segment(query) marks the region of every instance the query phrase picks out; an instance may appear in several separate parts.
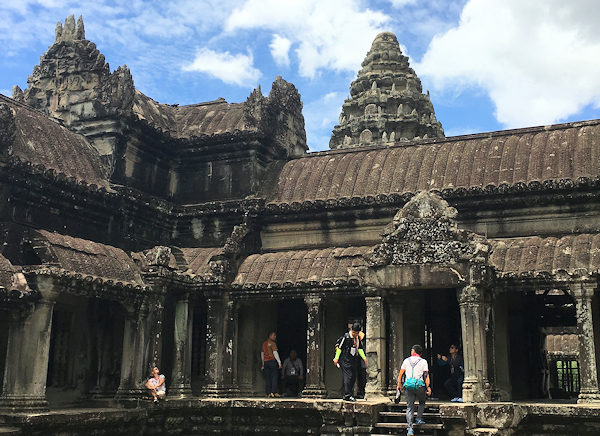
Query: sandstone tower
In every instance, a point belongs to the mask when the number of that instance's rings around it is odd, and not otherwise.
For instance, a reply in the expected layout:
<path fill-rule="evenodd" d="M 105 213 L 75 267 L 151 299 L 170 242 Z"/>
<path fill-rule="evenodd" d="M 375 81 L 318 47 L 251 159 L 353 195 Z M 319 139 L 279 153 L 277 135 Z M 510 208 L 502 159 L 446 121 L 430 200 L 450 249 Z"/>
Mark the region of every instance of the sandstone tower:
<path fill-rule="evenodd" d="M 444 137 L 442 125 L 435 117 L 434 110 L 428 94 L 423 94 L 421 82 L 409 64 L 408 58 L 402 54 L 396 36 L 390 32 L 383 32 L 376 37 L 369 52 L 362 63 L 362 68 L 350 87 L 350 98 L 344 102 L 338 124 L 334 128 L 330 142 L 331 149 L 393 143 L 400 141 L 427 138 Z"/>
<path fill-rule="evenodd" d="M 81 15 L 76 21 L 72 14 L 66 20 L 64 26 L 60 21 L 55 28 L 55 42 L 42 57 L 39 65 L 35 67 L 28 79 L 28 87 L 24 92 L 17 86 L 13 87 L 13 98 L 23 102 L 47 114 L 59 119 L 68 127 L 78 133 L 84 134 L 100 153 L 107 168 L 111 171 L 114 166 L 115 152 L 123 127 L 121 118 L 132 111 L 135 89 L 131 74 L 127 66 L 120 67 L 111 73 L 109 65 L 94 43 L 86 39 L 83 21 Z"/>

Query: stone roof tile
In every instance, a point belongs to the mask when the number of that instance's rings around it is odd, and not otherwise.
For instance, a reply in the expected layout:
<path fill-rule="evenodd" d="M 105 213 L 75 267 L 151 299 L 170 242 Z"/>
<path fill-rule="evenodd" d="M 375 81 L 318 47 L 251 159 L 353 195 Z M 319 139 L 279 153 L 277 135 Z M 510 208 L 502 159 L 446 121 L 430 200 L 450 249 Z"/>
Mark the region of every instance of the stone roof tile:
<path fill-rule="evenodd" d="M 68 177 L 73 177 L 91 184 L 108 187 L 104 166 L 98 153 L 83 136 L 72 132 L 51 118 L 25 105 L 0 94 L 0 105 L 8 108 L 14 121 L 14 135 L 9 146 L 9 154 L 36 165 L 41 165 L 48 169 L 52 169 L 59 173 L 63 173 Z M 5 128 L 8 124 L 2 121 L 1 126 Z"/>
<path fill-rule="evenodd" d="M 233 287 L 246 289 L 265 288 L 277 288 L 313 286 L 349 285 L 358 284 L 359 279 L 357 272 L 364 264 L 363 255 L 373 247 L 349 247 L 345 248 L 331 248 L 289 251 L 251 255 L 243 262 L 233 283 Z"/>
<path fill-rule="evenodd" d="M 116 281 L 132 283 L 138 285 L 143 285 L 140 272 L 133 260 L 126 252 L 119 248 L 87 240 L 42 230 L 32 231 L 32 246 L 44 265 L 58 267 L 70 272 L 85 275 Z"/>
<path fill-rule="evenodd" d="M 134 101 L 134 111 L 140 119 L 144 119 L 153 126 L 169 133 L 172 137 L 183 138 L 189 138 L 193 136 L 215 135 L 237 131 L 256 131 L 256 129 L 246 126 L 244 118 L 244 103 L 228 103 L 223 99 L 210 102 L 188 105 L 178 106 L 159 103 L 136 90 Z"/>
<path fill-rule="evenodd" d="M 212 257 L 223 252 L 223 247 L 210 247 L 206 248 L 202 247 L 203 248 L 179 248 L 183 255 L 184 261 L 184 265 L 179 265 L 180 270 L 184 268 L 189 272 L 195 275 L 203 275 L 210 272 L 209 263 Z"/>
<path fill-rule="evenodd" d="M 583 270 L 590 274 L 600 272 L 600 234 L 580 234 L 578 235 L 568 235 L 560 238 L 554 237 L 542 238 L 538 236 L 493 240 L 490 258 L 490 264 L 495 267 L 500 276 L 512 276 L 529 275 L 543 272 L 550 273 L 561 271 L 572 273 Z"/>
<path fill-rule="evenodd" d="M 456 137 L 389 147 L 367 148 L 316 153 L 290 161 L 283 167 L 269 202 L 277 204 L 309 201 L 408 193 L 424 190 L 437 190 L 507 185 L 565 179 L 600 178 L 600 120 Z"/>

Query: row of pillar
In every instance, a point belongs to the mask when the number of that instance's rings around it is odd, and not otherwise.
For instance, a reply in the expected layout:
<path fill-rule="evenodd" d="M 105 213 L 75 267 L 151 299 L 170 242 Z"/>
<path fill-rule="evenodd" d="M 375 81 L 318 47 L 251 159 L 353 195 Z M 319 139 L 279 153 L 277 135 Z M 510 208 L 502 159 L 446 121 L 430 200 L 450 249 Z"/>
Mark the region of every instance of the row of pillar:
<path fill-rule="evenodd" d="M 15 317 L 10 324 L 3 391 L 0 401 L 0 407 L 47 408 L 45 394 L 54 299 L 47 298 L 37 303 L 30 313 Z M 403 335 L 405 301 L 397 297 L 384 297 L 380 295 L 365 296 L 367 348 L 366 352 L 369 362 L 367 373 L 367 396 L 385 395 L 394 390 L 398 371 L 406 350 Z M 462 328 L 465 375 L 463 386 L 463 400 L 473 402 L 490 401 L 491 389 L 488 373 L 489 324 L 492 308 L 489 291 L 481 286 L 469 285 L 459 289 L 458 294 Z M 234 348 L 237 336 L 237 305 L 225 294 L 207 297 L 206 368 L 204 394 L 208 396 L 231 396 L 237 393 L 236 367 Z M 597 315 L 591 302 L 598 283 L 591 281 L 578 281 L 570 284 L 570 290 L 576 305 L 581 386 L 580 402 L 600 401 L 593 317 Z M 148 354 L 145 349 L 151 329 L 148 324 L 148 311 L 138 310 L 127 314 L 125 321 L 120 385 L 117 392 L 117 398 L 139 397 L 144 390 L 140 383 L 145 377 Z M 191 368 L 193 312 L 189 294 L 181 294 L 176 302 L 174 328 L 174 362 L 170 392 L 171 397 L 184 397 L 191 394 Z M 310 295 L 304 299 L 307 309 L 307 351 L 305 396 L 322 397 L 326 395 L 323 370 L 326 363 L 324 353 L 324 303 L 320 296 Z"/>

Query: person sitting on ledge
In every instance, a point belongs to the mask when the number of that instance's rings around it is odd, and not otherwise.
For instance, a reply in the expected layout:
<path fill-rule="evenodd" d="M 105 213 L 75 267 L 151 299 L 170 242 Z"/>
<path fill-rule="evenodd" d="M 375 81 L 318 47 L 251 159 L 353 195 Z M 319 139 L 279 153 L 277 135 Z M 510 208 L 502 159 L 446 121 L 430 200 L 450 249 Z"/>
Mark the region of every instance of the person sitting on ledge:
<path fill-rule="evenodd" d="M 149 391 L 153 398 L 153 403 L 158 403 L 159 399 L 163 399 L 166 395 L 165 377 L 163 374 L 159 374 L 160 372 L 158 367 L 153 367 L 151 371 L 150 377 L 145 384 L 145 386 Z"/>
<path fill-rule="evenodd" d="M 301 391 L 303 378 L 303 365 L 301 360 L 297 356 L 296 350 L 291 350 L 288 358 L 284 361 L 282 369 L 282 377 L 285 390 L 285 397 L 298 397 Z"/>

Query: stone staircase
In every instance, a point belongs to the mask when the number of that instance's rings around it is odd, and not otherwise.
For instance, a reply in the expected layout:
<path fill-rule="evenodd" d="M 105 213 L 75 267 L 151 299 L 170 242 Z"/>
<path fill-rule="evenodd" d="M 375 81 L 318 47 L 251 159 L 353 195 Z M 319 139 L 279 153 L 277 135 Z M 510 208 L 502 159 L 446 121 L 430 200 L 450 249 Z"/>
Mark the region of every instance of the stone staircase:
<path fill-rule="evenodd" d="M 408 427 L 406 420 L 406 404 L 403 402 L 397 405 L 391 404 L 384 410 L 379 412 L 378 421 L 375 425 L 372 432 L 373 435 L 406 435 L 406 431 Z M 427 404 L 423 418 L 426 424 L 422 425 L 413 425 L 413 429 L 416 435 L 429 436 L 441 436 L 445 435 L 444 429 L 439 410 L 439 406 Z"/>

